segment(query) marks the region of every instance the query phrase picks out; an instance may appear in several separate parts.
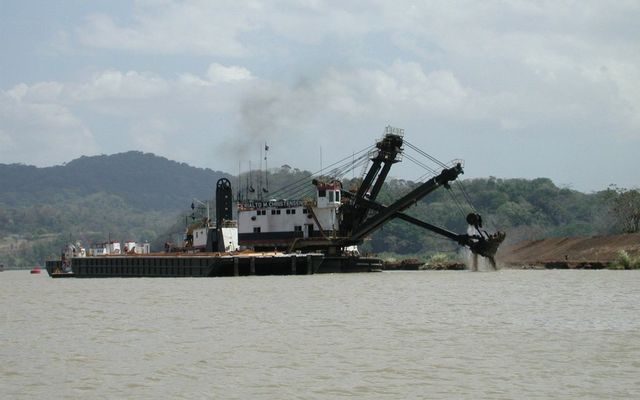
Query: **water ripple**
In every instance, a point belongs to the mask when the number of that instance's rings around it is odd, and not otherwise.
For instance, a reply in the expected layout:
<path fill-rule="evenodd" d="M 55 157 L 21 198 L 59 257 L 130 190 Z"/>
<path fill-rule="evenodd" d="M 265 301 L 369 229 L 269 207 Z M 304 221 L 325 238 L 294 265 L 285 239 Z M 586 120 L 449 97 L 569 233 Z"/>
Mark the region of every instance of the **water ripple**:
<path fill-rule="evenodd" d="M 640 274 L 632 271 L 506 271 L 478 274 L 463 272 L 397 272 L 393 273 L 203 279 L 114 279 L 56 280 L 35 278 L 21 271 L 4 271 L 0 281 L 0 392 L 9 399 L 58 398 L 195 398 L 258 399 L 408 398 L 465 399 L 555 398 L 572 399 L 640 398 L 640 337 L 639 300 Z"/>

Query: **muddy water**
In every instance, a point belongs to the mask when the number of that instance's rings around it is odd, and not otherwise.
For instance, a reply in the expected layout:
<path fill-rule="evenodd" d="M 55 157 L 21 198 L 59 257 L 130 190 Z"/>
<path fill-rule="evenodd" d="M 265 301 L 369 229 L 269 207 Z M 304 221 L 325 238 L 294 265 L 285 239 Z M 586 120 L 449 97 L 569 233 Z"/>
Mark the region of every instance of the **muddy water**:
<path fill-rule="evenodd" d="M 0 394 L 7 399 L 81 398 L 86 399 L 121 398 L 332 399 L 336 398 L 525 399 L 577 399 L 640 398 L 640 273 L 632 271 L 523 271 L 505 270 L 493 273 L 449 272 L 390 272 L 366 274 L 195 279 L 80 279 L 53 280 L 44 275 L 34 277 L 26 271 L 0 272 Z"/>

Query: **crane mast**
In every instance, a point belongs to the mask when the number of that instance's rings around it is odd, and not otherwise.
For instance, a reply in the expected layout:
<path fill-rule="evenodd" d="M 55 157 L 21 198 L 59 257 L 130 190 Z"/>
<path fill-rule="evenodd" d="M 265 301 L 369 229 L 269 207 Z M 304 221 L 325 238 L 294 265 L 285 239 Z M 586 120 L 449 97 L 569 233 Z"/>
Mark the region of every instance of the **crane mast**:
<path fill-rule="evenodd" d="M 378 141 L 376 144 L 377 153 L 371 158 L 372 164 L 362 182 L 351 202 L 342 205 L 340 209 L 342 216 L 342 220 L 340 226 L 340 235 L 344 237 L 351 236 L 354 230 L 361 224 L 367 216 L 369 209 L 362 204 L 364 199 L 375 200 L 377 197 L 387 177 L 392 165 L 400 161 L 399 157 L 402 153 L 403 136 L 399 134 L 386 133 L 382 140 Z M 386 131 L 391 131 L 389 126 Z"/>

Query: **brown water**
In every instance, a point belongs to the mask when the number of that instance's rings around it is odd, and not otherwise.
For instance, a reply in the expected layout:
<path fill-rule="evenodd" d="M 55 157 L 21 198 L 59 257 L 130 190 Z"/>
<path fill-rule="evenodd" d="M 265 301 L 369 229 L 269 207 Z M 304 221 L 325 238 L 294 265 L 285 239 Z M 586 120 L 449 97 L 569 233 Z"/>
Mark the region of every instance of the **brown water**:
<path fill-rule="evenodd" d="M 336 398 L 445 399 L 581 399 L 640 398 L 640 271 L 523 271 L 505 270 L 493 273 L 449 272 L 390 272 L 366 274 L 192 279 L 59 279 L 30 275 L 28 271 L 5 271 L 0 274 L 0 395 L 3 399 L 74 398 L 90 399 L 119 398 L 332 399 Z"/>

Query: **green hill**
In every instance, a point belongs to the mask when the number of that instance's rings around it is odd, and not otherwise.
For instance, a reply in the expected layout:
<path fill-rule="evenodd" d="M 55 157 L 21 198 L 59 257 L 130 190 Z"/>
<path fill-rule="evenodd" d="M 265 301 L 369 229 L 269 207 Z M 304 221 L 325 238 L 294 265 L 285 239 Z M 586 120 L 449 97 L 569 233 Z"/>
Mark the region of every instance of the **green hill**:
<path fill-rule="evenodd" d="M 47 259 L 58 257 L 59 249 L 71 239 L 80 240 L 86 245 L 112 238 L 123 240 L 149 240 L 157 251 L 165 240 L 174 240 L 182 233 L 192 199 L 206 200 L 214 197 L 216 181 L 221 177 L 229 177 L 236 188 L 237 178 L 222 172 L 196 168 L 151 154 L 128 152 L 107 156 L 82 157 L 61 166 L 42 168 L 17 164 L 0 165 L 0 262 L 10 267 L 30 267 Z M 557 186 L 549 179 L 500 179 L 492 178 L 458 181 L 448 190 L 442 188 L 417 202 L 406 212 L 415 217 L 460 233 L 467 230 L 465 215 L 474 210 L 482 214 L 487 230 L 507 231 L 507 242 L 558 236 L 586 236 L 637 231 L 640 218 L 640 191 L 612 188 L 588 194 Z M 408 256 L 424 256 L 437 252 L 456 251 L 455 243 L 402 221 L 392 221 L 376 232 L 362 246 L 362 251 L 377 253 L 387 252 Z M 269 196 L 295 198 L 312 192 L 311 172 L 284 166 L 269 171 L 268 177 L 262 176 L 262 183 L 269 182 Z M 389 204 L 414 188 L 419 183 L 389 178 L 378 198 L 381 203 Z M 359 183 L 358 179 L 343 181 L 345 189 Z M 247 187 L 248 177 L 244 175 L 239 178 Z M 259 184 L 255 172 L 252 184 Z"/>
<path fill-rule="evenodd" d="M 193 199 L 207 200 L 213 197 L 216 181 L 221 177 L 230 177 L 223 172 L 197 168 L 150 154 L 133 151 L 121 154 L 82 157 L 60 166 L 40 168 L 18 164 L 0 164 L 0 262 L 12 267 L 30 267 L 48 258 L 57 257 L 60 248 L 72 238 L 86 244 L 107 240 L 109 236 L 123 240 L 129 239 L 154 241 L 174 223 L 182 210 L 187 210 Z"/>
<path fill-rule="evenodd" d="M 140 210 L 174 210 L 190 203 L 192 198 L 211 198 L 217 179 L 230 176 L 226 173 L 205 169 L 197 168 L 148 153 L 132 151 L 112 155 L 84 156 L 61 166 L 41 168 L 19 164 L 0 164 L 0 203 L 13 207 L 52 203 L 102 192 L 118 196 L 133 208 Z"/>

